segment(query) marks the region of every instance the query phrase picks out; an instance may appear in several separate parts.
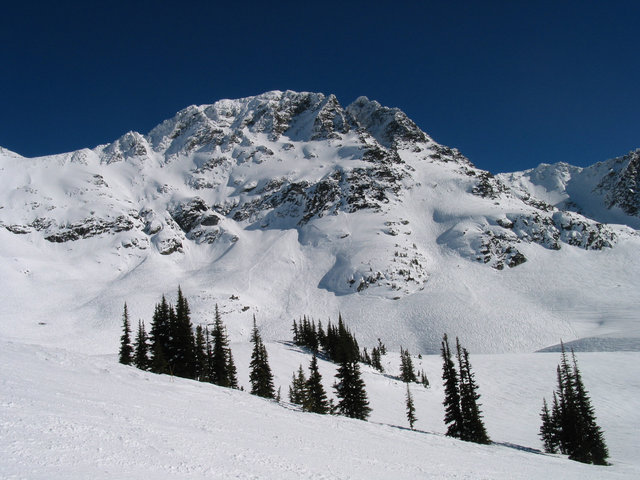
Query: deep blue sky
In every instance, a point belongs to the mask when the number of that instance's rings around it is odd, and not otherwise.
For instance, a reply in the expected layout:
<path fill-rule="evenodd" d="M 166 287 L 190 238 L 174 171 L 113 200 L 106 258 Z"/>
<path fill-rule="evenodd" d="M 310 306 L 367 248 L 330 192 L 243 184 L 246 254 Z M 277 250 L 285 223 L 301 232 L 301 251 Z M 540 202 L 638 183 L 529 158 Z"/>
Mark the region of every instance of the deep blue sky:
<path fill-rule="evenodd" d="M 125 2 L 12 2 L 3 7 L 0 23 L 0 145 L 26 156 L 58 153 L 109 142 L 131 129 L 144 133 L 185 106 L 253 95 L 276 89 L 334 93 L 345 106 L 361 94 L 402 110 L 437 141 L 458 148 L 478 166 L 494 172 L 526 169 L 543 162 L 565 161 L 578 165 L 588 165 L 640 147 L 640 1 L 573 1 L 363 2 L 203 2 L 135 1 Z"/>

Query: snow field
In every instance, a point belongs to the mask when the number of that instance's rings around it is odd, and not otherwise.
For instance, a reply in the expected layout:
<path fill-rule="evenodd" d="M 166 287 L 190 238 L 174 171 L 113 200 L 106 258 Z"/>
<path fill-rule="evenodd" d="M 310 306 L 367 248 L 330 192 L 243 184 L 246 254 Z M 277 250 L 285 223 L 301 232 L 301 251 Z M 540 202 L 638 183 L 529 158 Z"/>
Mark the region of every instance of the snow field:
<path fill-rule="evenodd" d="M 471 356 L 477 374 L 488 431 L 496 445 L 480 446 L 443 437 L 439 357 L 423 357 L 423 366 L 433 387 L 412 386 L 418 419 L 415 432 L 408 430 L 404 412 L 404 384 L 363 367 L 373 412 L 369 422 L 306 413 L 240 392 L 177 378 L 155 375 L 117 364 L 114 355 L 88 356 L 61 350 L 1 340 L 0 377 L 3 386 L 0 407 L 0 477 L 5 479 L 164 478 L 384 479 L 445 478 L 529 479 L 563 478 L 568 479 L 637 478 L 640 471 L 638 430 L 640 419 L 633 401 L 640 391 L 637 353 L 580 354 L 579 361 L 611 453 L 612 467 L 587 466 L 554 456 L 524 451 L 540 446 L 536 436 L 541 397 L 552 391 L 558 354 L 502 355 Z M 306 368 L 311 357 L 284 344 L 268 343 L 270 363 L 285 398 L 291 375 L 299 362 Z M 250 344 L 232 344 L 241 382 L 247 389 Z M 320 369 L 330 396 L 335 366 L 321 360 Z M 397 362 L 397 354 L 385 357 L 390 372 Z"/>

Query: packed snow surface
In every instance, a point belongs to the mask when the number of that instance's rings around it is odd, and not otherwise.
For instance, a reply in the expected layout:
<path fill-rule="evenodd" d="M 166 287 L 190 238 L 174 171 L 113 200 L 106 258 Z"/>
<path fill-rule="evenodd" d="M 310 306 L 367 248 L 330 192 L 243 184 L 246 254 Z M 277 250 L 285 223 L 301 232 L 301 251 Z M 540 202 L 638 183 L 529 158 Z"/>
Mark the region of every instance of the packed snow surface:
<path fill-rule="evenodd" d="M 432 389 L 412 384 L 418 419 L 415 432 L 408 429 L 404 414 L 405 384 L 365 368 L 364 375 L 373 411 L 369 422 L 299 412 L 287 404 L 281 405 L 245 393 L 183 379 L 151 374 L 117 364 L 114 356 L 89 356 L 52 348 L 2 341 L 0 351 L 1 402 L 0 407 L 0 477 L 4 479 L 55 479 L 174 478 L 373 479 L 464 478 L 475 479 L 631 479 L 640 476 L 638 396 L 640 392 L 640 356 L 636 353 L 581 353 L 579 361 L 611 453 L 612 466 L 602 467 L 580 464 L 557 456 L 540 454 L 537 436 L 541 399 L 552 391 L 558 354 L 479 355 L 472 359 L 480 387 L 487 428 L 495 445 L 482 446 L 443 437 L 442 390 L 439 379 L 440 359 L 436 356 L 424 357 L 420 365 L 432 379 Z M 285 344 L 267 344 L 271 363 L 276 375 L 276 383 L 285 392 L 296 364 L 308 365 L 309 356 Z M 248 387 L 249 345 L 233 345 L 243 386 Z M 320 365 L 327 390 L 330 386 L 335 367 L 321 360 Z M 388 354 L 386 367 L 397 374 L 398 355 Z"/>

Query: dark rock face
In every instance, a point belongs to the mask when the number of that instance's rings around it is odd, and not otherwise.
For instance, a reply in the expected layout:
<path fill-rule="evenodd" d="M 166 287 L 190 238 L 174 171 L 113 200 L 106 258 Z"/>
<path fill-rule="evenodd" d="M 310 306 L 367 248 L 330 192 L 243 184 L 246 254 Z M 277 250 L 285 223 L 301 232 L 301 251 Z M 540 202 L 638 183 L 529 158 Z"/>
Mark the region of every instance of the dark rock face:
<path fill-rule="evenodd" d="M 84 221 L 71 224 L 64 225 L 58 232 L 45 236 L 45 239 L 51 242 L 60 243 L 92 237 L 106 233 L 112 233 L 128 231 L 134 228 L 134 222 L 129 218 L 124 216 L 120 216 L 111 221 L 103 219 L 89 218 Z"/>
<path fill-rule="evenodd" d="M 598 190 L 606 192 L 605 199 L 608 208 L 617 207 L 621 208 L 627 214 L 633 216 L 640 216 L 640 148 L 624 156 L 614 160 L 613 167 L 597 186 Z"/>
<path fill-rule="evenodd" d="M 189 233 L 199 222 L 202 217 L 203 212 L 207 212 L 208 208 L 204 201 L 200 197 L 195 197 L 187 202 L 181 203 L 173 207 L 170 211 L 171 216 L 185 233 Z"/>
<path fill-rule="evenodd" d="M 477 176 L 478 180 L 476 184 L 472 189 L 473 194 L 484 198 L 495 199 L 501 194 L 509 191 L 508 187 L 498 180 L 490 173 L 482 170 Z"/>
<path fill-rule="evenodd" d="M 371 101 L 365 97 L 360 97 L 347 107 L 347 111 L 355 120 L 359 126 L 371 135 L 383 146 L 389 148 L 400 146 L 401 144 L 427 142 L 428 138 L 424 132 L 400 110 L 396 108 L 390 108 L 381 106 L 377 101 Z"/>

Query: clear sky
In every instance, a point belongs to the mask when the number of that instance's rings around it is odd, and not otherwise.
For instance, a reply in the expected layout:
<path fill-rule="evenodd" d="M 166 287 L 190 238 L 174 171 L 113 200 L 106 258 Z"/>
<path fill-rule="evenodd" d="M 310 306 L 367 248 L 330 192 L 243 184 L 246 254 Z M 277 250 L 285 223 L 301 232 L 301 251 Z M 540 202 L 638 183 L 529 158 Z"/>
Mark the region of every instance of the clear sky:
<path fill-rule="evenodd" d="M 640 146 L 640 1 L 443 1 L 236 2 L 197 1 L 60 2 L 27 1 L 4 3 L 0 17 L 0 145 L 26 156 L 58 153 L 110 142 L 131 129 L 144 133 L 189 104 L 208 104 L 222 98 L 238 98 L 277 89 L 334 93 L 344 106 L 361 95 L 401 109 L 439 143 L 458 148 L 478 166 L 494 172 L 519 170 L 560 160 L 582 166 L 623 154 Z"/>

